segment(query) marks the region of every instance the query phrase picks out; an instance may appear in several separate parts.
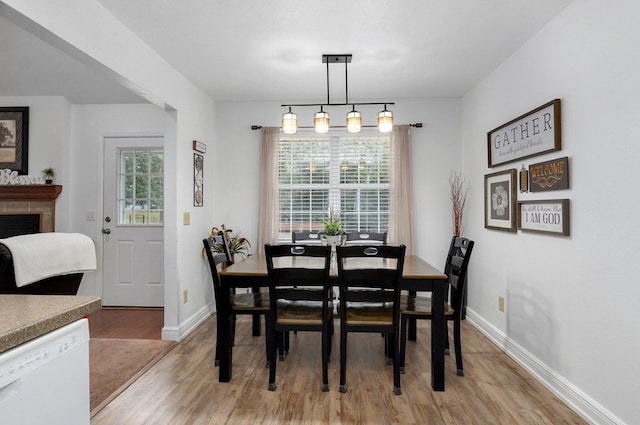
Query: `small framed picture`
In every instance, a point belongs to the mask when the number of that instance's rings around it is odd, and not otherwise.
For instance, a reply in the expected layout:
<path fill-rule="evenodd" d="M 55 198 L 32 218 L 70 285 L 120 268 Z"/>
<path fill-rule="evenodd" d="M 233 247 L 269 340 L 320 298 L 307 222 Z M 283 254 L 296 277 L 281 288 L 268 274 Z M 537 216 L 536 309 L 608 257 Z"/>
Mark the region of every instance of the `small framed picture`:
<path fill-rule="evenodd" d="M 484 187 L 485 203 L 485 228 L 512 232 L 516 232 L 517 228 L 516 205 L 517 207 L 516 168 L 485 175 Z"/>
<path fill-rule="evenodd" d="M 553 199 L 549 200 L 540 200 L 524 201 L 518 202 L 518 228 L 524 231 L 528 231 L 545 233 L 566 236 L 570 236 L 570 203 L 569 199 Z"/>
<path fill-rule="evenodd" d="M 199 207 L 203 207 L 203 163 L 204 159 L 202 155 L 194 153 L 194 206 Z"/>
<path fill-rule="evenodd" d="M 29 119 L 29 107 L 0 107 L 0 169 L 10 169 L 17 172 L 21 175 L 28 175 L 28 141 Z"/>

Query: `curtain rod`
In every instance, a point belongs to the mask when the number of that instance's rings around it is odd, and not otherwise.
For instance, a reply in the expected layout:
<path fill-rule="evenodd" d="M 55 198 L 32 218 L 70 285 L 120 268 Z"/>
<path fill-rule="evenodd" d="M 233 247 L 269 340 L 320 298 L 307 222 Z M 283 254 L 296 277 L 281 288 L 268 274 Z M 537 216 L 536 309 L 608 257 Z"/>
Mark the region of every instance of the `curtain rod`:
<path fill-rule="evenodd" d="M 412 124 L 407 124 L 411 127 L 417 128 L 421 128 L 423 127 L 423 123 L 410 123 Z M 259 130 L 263 128 L 263 126 L 261 125 L 251 125 L 251 130 Z M 314 129 L 314 126 L 299 126 L 296 128 L 303 129 Z M 360 127 L 365 128 L 376 128 L 379 126 L 375 125 L 363 125 Z M 331 126 L 328 128 L 333 129 L 342 128 L 346 128 L 346 126 Z"/>

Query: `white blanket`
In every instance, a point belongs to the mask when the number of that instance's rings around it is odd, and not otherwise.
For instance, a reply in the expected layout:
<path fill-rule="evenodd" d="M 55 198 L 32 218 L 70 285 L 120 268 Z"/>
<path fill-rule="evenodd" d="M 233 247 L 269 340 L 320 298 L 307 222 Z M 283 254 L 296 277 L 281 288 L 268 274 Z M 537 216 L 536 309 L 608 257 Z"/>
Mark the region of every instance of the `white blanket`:
<path fill-rule="evenodd" d="M 91 271 L 96 269 L 96 258 L 94 242 L 88 236 L 77 233 L 61 233 L 52 232 L 23 235 L 0 239 L 0 243 L 4 244 L 12 253 L 16 286 L 21 287 L 49 277 Z"/>

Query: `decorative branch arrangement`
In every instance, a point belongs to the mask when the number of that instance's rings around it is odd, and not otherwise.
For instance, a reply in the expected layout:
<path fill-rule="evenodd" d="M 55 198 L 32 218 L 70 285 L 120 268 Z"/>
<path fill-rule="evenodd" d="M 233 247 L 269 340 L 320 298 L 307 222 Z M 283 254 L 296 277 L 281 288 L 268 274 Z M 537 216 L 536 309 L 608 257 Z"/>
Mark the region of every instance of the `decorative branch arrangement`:
<path fill-rule="evenodd" d="M 462 174 L 452 171 L 449 178 L 452 206 L 453 224 L 454 236 L 462 236 L 462 220 L 467 194 L 469 190 L 468 182 L 465 188 L 465 180 Z"/>

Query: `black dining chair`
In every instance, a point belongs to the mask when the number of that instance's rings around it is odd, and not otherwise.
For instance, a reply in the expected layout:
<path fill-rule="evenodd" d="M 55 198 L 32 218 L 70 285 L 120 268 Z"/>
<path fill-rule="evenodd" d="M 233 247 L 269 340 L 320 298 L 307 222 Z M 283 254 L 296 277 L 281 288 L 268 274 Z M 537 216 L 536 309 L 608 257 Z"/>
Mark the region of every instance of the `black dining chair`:
<path fill-rule="evenodd" d="M 327 246 L 313 245 L 275 245 L 265 244 L 265 251 L 269 283 L 270 305 L 270 313 L 267 317 L 267 341 L 270 368 L 268 389 L 272 391 L 276 390 L 276 347 L 280 345 L 278 340 L 282 339 L 289 331 L 313 331 L 321 333 L 322 378 L 322 391 L 328 391 L 328 364 L 331 347 L 331 333 L 333 317 L 333 303 L 330 296 L 331 286 L 329 279 L 331 248 Z"/>
<path fill-rule="evenodd" d="M 356 231 L 346 233 L 346 245 L 363 244 L 380 244 L 385 245 L 387 242 L 387 232 L 378 232 Z"/>
<path fill-rule="evenodd" d="M 320 244 L 321 240 L 320 238 L 319 231 L 315 230 L 310 231 L 291 231 L 291 237 L 292 243 L 296 244 Z"/>
<path fill-rule="evenodd" d="M 467 278 L 467 270 L 475 242 L 463 237 L 453 236 L 448 253 L 444 271 L 447 276 L 450 289 L 450 303 L 445 303 L 445 317 L 447 321 L 453 321 L 454 335 L 454 345 L 456 360 L 457 375 L 464 376 L 462 356 L 460 331 L 462 310 L 462 306 Z M 408 320 L 422 319 L 431 320 L 432 316 L 431 305 L 431 298 L 422 297 L 412 294 L 401 297 L 401 335 L 400 358 L 400 371 L 404 374 L 405 364 Z M 445 346 L 445 352 L 449 353 L 448 326 Z"/>
<path fill-rule="evenodd" d="M 220 284 L 220 280 L 217 268 L 230 265 L 229 261 L 230 257 L 227 241 L 222 232 L 218 234 L 203 239 L 204 251 L 208 259 L 213 285 L 217 314 L 222 314 L 225 309 L 221 302 L 223 297 L 227 297 L 229 301 L 230 328 L 231 342 L 232 346 L 235 338 L 235 332 L 236 316 L 241 314 L 246 315 L 268 315 L 270 307 L 268 292 L 236 293 L 229 288 L 222 288 Z M 216 343 L 215 366 L 219 365 L 220 344 Z M 224 333 L 218 329 L 218 336 Z M 218 323 L 220 327 L 219 319 Z"/>
<path fill-rule="evenodd" d="M 392 357 L 394 392 L 398 396 L 401 392 L 398 352 L 399 344 L 399 316 L 400 289 L 399 285 L 403 270 L 405 251 L 405 246 L 377 245 L 337 247 L 337 261 L 340 299 L 338 308 L 340 319 L 340 392 L 346 392 L 347 335 L 351 332 L 371 332 L 385 334 L 386 356 Z"/>

